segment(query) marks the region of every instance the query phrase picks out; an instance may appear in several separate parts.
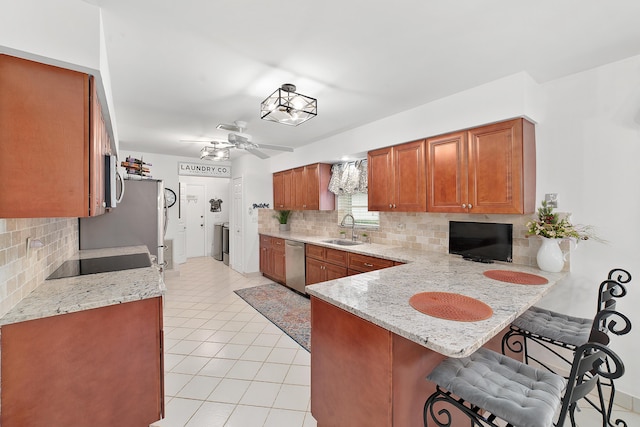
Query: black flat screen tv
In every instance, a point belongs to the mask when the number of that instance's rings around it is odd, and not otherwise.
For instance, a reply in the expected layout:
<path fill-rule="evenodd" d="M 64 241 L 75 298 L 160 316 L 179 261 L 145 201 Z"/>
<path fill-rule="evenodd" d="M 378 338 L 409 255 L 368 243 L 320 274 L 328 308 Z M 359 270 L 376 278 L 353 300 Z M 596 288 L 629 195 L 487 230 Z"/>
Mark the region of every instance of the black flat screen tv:
<path fill-rule="evenodd" d="M 513 224 L 469 222 L 449 221 L 449 253 L 461 255 L 466 258 L 478 261 L 490 262 L 492 260 L 512 262 L 512 244 Z"/>

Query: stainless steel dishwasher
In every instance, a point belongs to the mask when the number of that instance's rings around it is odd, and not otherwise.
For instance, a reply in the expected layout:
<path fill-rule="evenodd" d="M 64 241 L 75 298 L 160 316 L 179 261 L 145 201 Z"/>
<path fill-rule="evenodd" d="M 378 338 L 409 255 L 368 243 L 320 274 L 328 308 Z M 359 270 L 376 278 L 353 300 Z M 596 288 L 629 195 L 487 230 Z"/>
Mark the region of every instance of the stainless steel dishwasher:
<path fill-rule="evenodd" d="M 305 281 L 306 277 L 305 270 L 305 244 L 300 242 L 289 240 L 285 240 L 285 257 L 286 285 L 304 294 L 306 293 L 305 288 Z"/>

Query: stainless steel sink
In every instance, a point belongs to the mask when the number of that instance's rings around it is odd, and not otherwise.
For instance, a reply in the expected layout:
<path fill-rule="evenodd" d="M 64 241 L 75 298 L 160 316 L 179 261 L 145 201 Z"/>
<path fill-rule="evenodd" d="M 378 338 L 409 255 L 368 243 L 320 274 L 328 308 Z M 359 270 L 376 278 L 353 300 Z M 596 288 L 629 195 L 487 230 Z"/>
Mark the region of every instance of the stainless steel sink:
<path fill-rule="evenodd" d="M 351 246 L 360 245 L 364 243 L 362 242 L 356 242 L 348 240 L 340 239 L 331 239 L 329 240 L 325 240 L 322 242 L 327 243 L 334 244 L 344 246 Z"/>

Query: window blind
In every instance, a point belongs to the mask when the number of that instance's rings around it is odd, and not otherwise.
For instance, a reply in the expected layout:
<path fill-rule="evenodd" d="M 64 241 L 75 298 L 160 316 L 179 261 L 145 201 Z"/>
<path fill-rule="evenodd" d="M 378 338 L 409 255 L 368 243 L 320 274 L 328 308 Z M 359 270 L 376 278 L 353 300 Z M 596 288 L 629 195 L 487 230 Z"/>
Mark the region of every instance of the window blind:
<path fill-rule="evenodd" d="M 364 193 L 356 193 L 354 194 L 346 194 L 337 196 L 338 202 L 338 221 L 340 222 L 345 215 L 350 214 L 354 216 L 356 226 L 367 227 L 379 227 L 379 212 L 368 212 L 368 195 Z"/>

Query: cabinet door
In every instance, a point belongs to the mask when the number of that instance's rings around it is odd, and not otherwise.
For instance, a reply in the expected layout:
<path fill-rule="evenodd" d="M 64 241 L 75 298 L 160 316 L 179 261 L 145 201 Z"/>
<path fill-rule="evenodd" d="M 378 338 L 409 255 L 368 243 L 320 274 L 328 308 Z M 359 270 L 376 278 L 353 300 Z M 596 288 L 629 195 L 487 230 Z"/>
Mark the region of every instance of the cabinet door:
<path fill-rule="evenodd" d="M 535 195 L 535 154 L 533 130 L 533 124 L 523 119 L 518 119 L 473 129 L 468 132 L 469 146 L 468 160 L 469 182 L 469 196 L 468 201 L 472 204 L 471 213 L 524 213 L 533 208 Z M 528 163 L 524 164 L 525 150 Z M 530 198 L 525 201 L 525 194 Z"/>
<path fill-rule="evenodd" d="M 368 210 L 373 211 L 389 211 L 393 209 L 393 196 L 394 184 L 392 148 L 388 147 L 368 152 Z"/>
<path fill-rule="evenodd" d="M 301 168 L 296 168 L 291 171 L 292 191 L 292 209 L 297 210 L 301 210 L 305 209 L 307 189 L 306 176 L 305 171 L 305 167 L 299 167 Z"/>
<path fill-rule="evenodd" d="M 465 132 L 458 132 L 427 139 L 427 212 L 467 212 L 467 197 L 468 192 L 467 175 L 467 145 Z"/>
<path fill-rule="evenodd" d="M 278 281 L 284 283 L 286 279 L 286 274 L 285 251 L 281 250 L 274 249 L 272 253 L 273 259 L 273 278 Z"/>
<path fill-rule="evenodd" d="M 326 263 L 325 268 L 326 280 L 332 280 L 342 278 L 347 276 L 347 268 L 342 266 L 335 265 L 330 263 Z"/>
<path fill-rule="evenodd" d="M 73 217 L 85 217 L 89 215 L 89 75 L 6 55 L 0 56 L 0 218 Z"/>
<path fill-rule="evenodd" d="M 286 277 L 286 268 L 285 257 L 284 240 L 279 238 L 272 238 L 271 241 L 272 271 L 273 278 L 278 281 L 284 282 Z"/>
<path fill-rule="evenodd" d="M 269 251 L 270 247 L 270 237 L 266 236 L 260 235 L 260 261 L 259 259 L 260 272 L 266 275 L 271 275 L 272 273 L 270 265 L 270 255 Z"/>
<path fill-rule="evenodd" d="M 147 426 L 160 418 L 163 411 L 163 361 L 162 298 L 152 298 L 3 326 L 1 340 L 2 410 L 0 424 L 5 427 L 44 426 Z"/>
<path fill-rule="evenodd" d="M 284 209 L 284 172 L 277 172 L 273 174 L 273 197 L 274 209 Z"/>
<path fill-rule="evenodd" d="M 306 260 L 306 275 L 305 284 L 310 285 L 322 282 L 326 280 L 325 278 L 326 276 L 324 268 L 324 262 L 313 258 L 307 257 Z"/>
<path fill-rule="evenodd" d="M 426 172 L 425 141 L 421 140 L 413 142 L 399 145 L 393 147 L 394 181 L 394 195 L 393 210 L 404 212 L 422 212 L 426 211 Z"/>
<path fill-rule="evenodd" d="M 319 168 L 319 164 L 305 165 L 303 182 L 305 183 L 304 204 L 303 208 L 306 210 L 320 210 L 320 202 L 319 204 L 320 197 Z M 323 190 L 327 191 L 326 188 Z"/>
<path fill-rule="evenodd" d="M 287 170 L 282 172 L 283 176 L 283 208 L 289 210 L 293 209 L 293 170 Z"/>

